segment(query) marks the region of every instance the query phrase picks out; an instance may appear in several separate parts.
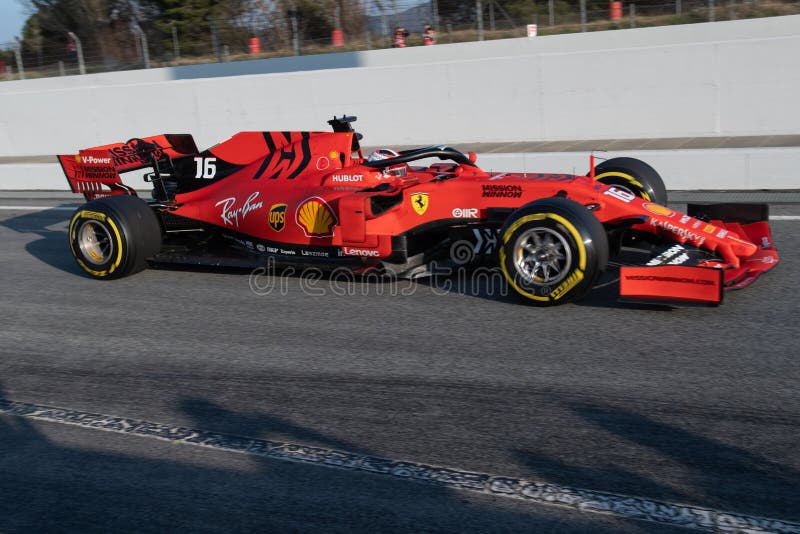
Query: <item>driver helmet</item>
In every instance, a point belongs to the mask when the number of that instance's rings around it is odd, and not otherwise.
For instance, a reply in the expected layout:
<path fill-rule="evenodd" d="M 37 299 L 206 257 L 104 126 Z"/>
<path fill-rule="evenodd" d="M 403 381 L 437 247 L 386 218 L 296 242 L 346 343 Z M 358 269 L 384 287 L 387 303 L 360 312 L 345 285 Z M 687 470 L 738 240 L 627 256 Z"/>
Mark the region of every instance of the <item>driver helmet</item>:
<path fill-rule="evenodd" d="M 385 160 L 392 158 L 398 157 L 400 154 L 394 150 L 386 148 L 382 148 L 377 150 L 376 150 L 367 157 L 367 161 L 370 162 Z M 383 169 L 383 175 L 388 177 L 391 176 L 406 176 L 408 168 L 408 165 L 404 163 L 392 165 Z"/>

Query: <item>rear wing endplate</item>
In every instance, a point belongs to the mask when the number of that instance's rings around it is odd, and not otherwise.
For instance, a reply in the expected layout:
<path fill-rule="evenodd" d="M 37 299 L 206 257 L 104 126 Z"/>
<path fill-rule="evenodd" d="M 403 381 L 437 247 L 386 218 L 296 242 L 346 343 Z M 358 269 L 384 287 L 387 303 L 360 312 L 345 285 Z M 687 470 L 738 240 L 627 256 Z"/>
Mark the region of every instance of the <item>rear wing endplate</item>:
<path fill-rule="evenodd" d="M 199 153 L 191 134 L 164 134 L 155 136 L 132 139 L 124 143 L 116 143 L 82 150 L 76 155 L 59 155 L 58 160 L 73 192 L 83 194 L 88 201 L 101 197 L 122 194 L 136 195 L 134 189 L 122 183 L 120 173 L 156 166 L 162 161 Z"/>

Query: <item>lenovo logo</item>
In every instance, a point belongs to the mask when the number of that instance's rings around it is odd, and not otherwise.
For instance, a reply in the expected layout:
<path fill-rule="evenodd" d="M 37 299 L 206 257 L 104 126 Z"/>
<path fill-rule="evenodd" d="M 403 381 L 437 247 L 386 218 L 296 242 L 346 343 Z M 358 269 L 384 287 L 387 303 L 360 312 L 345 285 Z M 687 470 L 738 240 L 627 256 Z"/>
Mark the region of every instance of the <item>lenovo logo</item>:
<path fill-rule="evenodd" d="M 380 256 L 380 252 L 378 250 L 358 249 L 347 247 L 342 247 L 342 253 L 347 256 L 373 257 L 377 257 Z"/>

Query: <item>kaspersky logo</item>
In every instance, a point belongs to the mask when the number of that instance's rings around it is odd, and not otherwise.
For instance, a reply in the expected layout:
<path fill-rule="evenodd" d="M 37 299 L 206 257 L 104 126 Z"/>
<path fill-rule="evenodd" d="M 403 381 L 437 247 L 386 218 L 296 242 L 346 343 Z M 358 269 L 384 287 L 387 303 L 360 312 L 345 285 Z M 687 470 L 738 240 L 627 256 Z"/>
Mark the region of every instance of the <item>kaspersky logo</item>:
<path fill-rule="evenodd" d="M 269 211 L 268 222 L 270 227 L 277 232 L 281 232 L 285 226 L 286 218 L 287 204 L 273 204 Z"/>

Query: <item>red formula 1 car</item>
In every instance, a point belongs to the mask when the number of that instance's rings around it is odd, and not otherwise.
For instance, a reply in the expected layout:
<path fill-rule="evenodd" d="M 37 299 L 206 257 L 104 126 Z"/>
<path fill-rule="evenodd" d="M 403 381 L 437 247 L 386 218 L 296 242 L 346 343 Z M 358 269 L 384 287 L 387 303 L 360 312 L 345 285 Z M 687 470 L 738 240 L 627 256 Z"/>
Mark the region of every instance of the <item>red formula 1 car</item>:
<path fill-rule="evenodd" d="M 476 157 L 443 145 L 398 152 L 382 149 L 365 158 L 352 125 L 354 116 L 329 120 L 334 132 L 242 132 L 205 151 L 198 151 L 191 135 L 161 135 L 88 149 L 59 159 L 73 191 L 84 194 L 88 202 L 74 213 L 69 226 L 70 247 L 79 266 L 93 278 L 117 278 L 143 269 L 149 262 L 243 266 L 274 264 L 327 269 L 345 268 L 355 273 L 376 272 L 389 276 L 415 277 L 431 273 L 431 266 L 466 268 L 487 262 L 499 267 L 511 288 L 537 305 L 557 305 L 586 295 L 608 266 L 619 267 L 620 296 L 630 299 L 717 304 L 724 290 L 744 287 L 777 263 L 778 256 L 771 240 L 766 205 L 689 205 L 686 215 L 665 207 L 668 198 L 661 178 L 648 164 L 631 158 L 613 158 L 591 168 L 587 176 L 560 174 L 487 173 L 476 166 Z M 120 178 L 120 173 L 145 168 L 153 188 L 152 199 L 142 200 Z"/>

